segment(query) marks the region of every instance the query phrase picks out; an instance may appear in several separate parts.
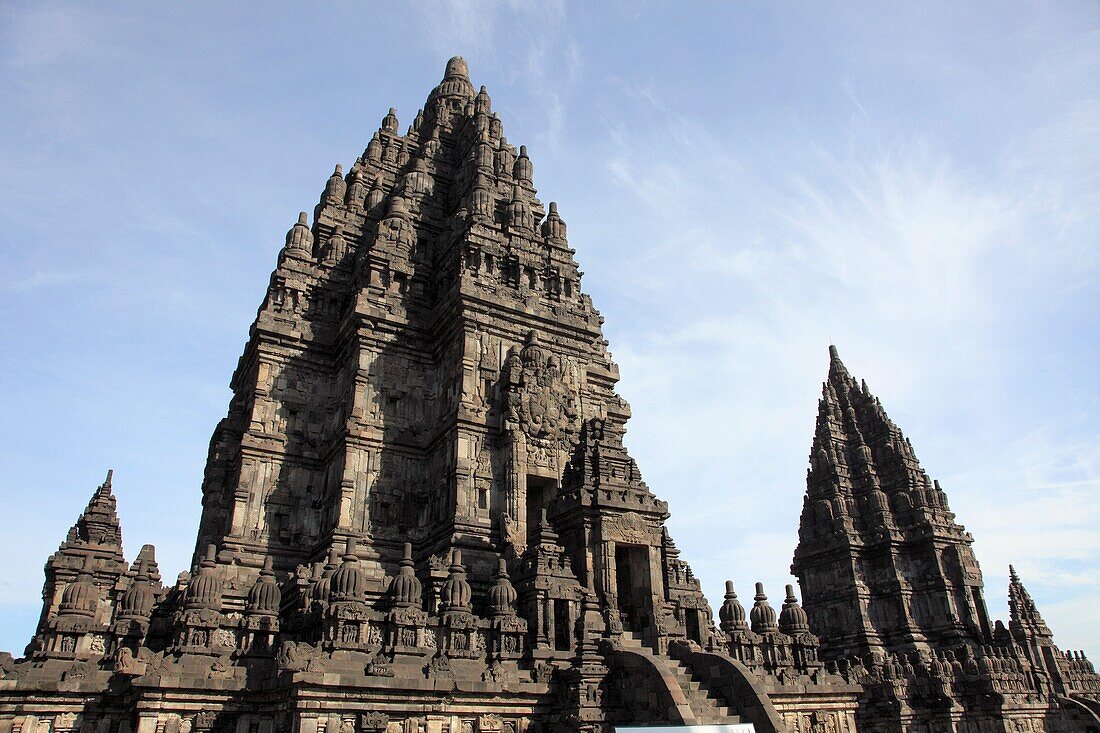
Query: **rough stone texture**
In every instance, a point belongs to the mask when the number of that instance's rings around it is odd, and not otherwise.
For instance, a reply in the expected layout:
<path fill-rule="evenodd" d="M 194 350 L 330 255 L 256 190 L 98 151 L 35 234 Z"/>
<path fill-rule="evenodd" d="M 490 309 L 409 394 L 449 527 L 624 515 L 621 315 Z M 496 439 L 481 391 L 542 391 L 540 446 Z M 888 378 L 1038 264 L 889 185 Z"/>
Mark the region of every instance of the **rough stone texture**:
<path fill-rule="evenodd" d="M 862 429 L 875 450 L 894 443 L 895 428 L 856 395 L 838 359 L 821 421 L 796 569 L 808 591 L 805 611 L 788 585 L 781 609 L 772 608 L 760 583 L 747 613 L 729 583 L 717 624 L 699 585 L 664 526 L 669 507 L 649 490 L 622 442 L 630 407 L 614 392 L 618 377 L 555 204 L 538 200 L 526 150 L 509 145 L 485 89 L 475 93 L 463 59 L 455 58 L 404 136 L 393 109 L 348 172 L 337 166 L 313 212 L 292 225 L 233 379 L 230 408 L 211 439 L 193 567 L 166 588 L 149 545 L 126 564 L 109 476 L 47 567 L 42 619 L 23 660 L 0 657 L 0 733 L 226 733 L 525 733 L 541 729 L 601 732 L 616 724 L 752 722 L 759 732 L 887 730 L 910 720 L 955 721 L 971 666 L 984 722 L 1017 715 L 1051 730 L 1068 729 L 1070 699 L 1085 712 L 1097 680 L 1087 660 L 1059 653 L 1026 592 L 1014 579 L 1012 638 L 987 625 L 976 561 L 938 490 L 922 489 L 919 537 L 897 538 L 886 493 L 867 498 L 875 522 L 859 520 L 868 472 L 846 473 L 866 447 L 852 439 Z M 882 460 L 910 479 L 921 476 L 907 448 Z M 899 650 L 927 655 L 919 673 L 880 656 Z M 1023 669 L 1025 654 L 1049 659 L 1048 685 L 1041 688 L 1037 663 Z M 831 501 L 838 496 L 844 530 L 832 530 Z M 970 644 L 974 655 L 952 660 L 947 651 Z M 918 699 L 897 692 L 903 678 Z M 880 655 L 854 664 L 851 655 Z"/>
<path fill-rule="evenodd" d="M 1023 730 L 1100 730 L 1100 679 L 1082 652 L 1064 653 L 1053 644 L 1052 635 L 1013 569 L 1009 589 L 1010 625 L 991 624 L 984 599 L 981 570 L 971 548 L 973 538 L 955 520 L 943 489 L 922 470 L 911 445 L 885 413 L 878 399 L 848 373 L 835 348 L 830 346 L 830 366 L 819 409 L 797 547 L 791 571 L 799 578 L 812 631 L 821 639 L 820 657 L 838 664 L 845 678 L 863 687 L 857 718 L 860 731 L 943 730 L 986 731 Z"/>

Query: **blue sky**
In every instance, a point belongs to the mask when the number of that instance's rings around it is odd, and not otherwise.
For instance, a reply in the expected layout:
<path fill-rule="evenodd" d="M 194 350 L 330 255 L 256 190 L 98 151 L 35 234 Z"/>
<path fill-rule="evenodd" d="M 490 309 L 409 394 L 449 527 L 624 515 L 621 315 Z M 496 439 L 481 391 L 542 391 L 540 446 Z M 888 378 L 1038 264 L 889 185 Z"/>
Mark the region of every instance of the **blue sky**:
<path fill-rule="evenodd" d="M 880 398 L 975 539 L 992 615 L 1004 618 L 1008 562 L 1014 563 L 1064 648 L 1093 647 L 1100 615 L 1100 125 L 1100 6 L 1090 2 L 946 3 L 497 3 L 113 3 L 6 2 L 0 8 L 0 305 L 6 336 L 0 356 L 0 491 L 6 516 L 0 538 L 0 648 L 21 652 L 40 610 L 41 568 L 111 466 L 128 556 L 153 541 L 167 580 L 185 568 L 194 540 L 207 442 L 229 399 L 228 383 L 288 226 L 315 203 L 335 162 L 352 163 L 391 105 L 407 127 L 452 54 L 467 57 L 475 85 L 486 84 L 510 142 L 529 146 L 541 199 L 558 201 L 622 375 L 621 391 L 634 407 L 627 442 L 652 490 L 671 503 L 673 535 L 717 608 L 726 577 L 744 592 L 760 579 L 775 601 L 788 578 L 818 397 L 830 341 Z"/>

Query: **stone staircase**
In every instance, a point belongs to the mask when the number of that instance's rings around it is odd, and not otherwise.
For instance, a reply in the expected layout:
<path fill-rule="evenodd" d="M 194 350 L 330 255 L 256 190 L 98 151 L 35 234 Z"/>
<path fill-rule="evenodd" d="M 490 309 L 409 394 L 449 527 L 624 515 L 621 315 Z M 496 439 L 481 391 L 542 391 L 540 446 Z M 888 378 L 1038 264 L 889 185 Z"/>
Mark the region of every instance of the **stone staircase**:
<path fill-rule="evenodd" d="M 673 658 L 658 655 L 642 641 L 641 635 L 635 632 L 624 631 L 619 640 L 619 647 L 643 655 L 675 681 L 683 692 L 695 720 L 684 722 L 691 724 L 734 724 L 744 722 L 733 708 L 728 707 L 725 701 L 709 690 L 705 683 L 695 678 L 689 666 Z"/>

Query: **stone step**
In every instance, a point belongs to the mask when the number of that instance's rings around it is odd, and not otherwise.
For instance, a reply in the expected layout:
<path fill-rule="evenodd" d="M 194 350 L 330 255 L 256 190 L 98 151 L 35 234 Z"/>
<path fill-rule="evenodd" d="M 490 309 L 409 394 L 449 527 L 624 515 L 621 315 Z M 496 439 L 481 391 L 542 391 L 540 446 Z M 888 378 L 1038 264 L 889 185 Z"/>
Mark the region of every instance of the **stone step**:
<path fill-rule="evenodd" d="M 673 677 L 684 694 L 695 719 L 702 724 L 729 724 L 741 722 L 740 717 L 720 699 L 710 691 L 705 682 L 695 678 L 692 669 L 681 661 L 668 657 L 659 655 L 650 647 L 643 642 L 641 635 L 634 632 L 624 632 L 619 639 L 619 646 L 646 657 Z"/>
<path fill-rule="evenodd" d="M 702 687 L 701 683 L 691 678 L 683 678 L 678 680 L 680 687 L 684 690 L 685 694 L 690 694 L 699 693 Z M 705 690 L 701 694 L 705 696 L 707 694 Z"/>

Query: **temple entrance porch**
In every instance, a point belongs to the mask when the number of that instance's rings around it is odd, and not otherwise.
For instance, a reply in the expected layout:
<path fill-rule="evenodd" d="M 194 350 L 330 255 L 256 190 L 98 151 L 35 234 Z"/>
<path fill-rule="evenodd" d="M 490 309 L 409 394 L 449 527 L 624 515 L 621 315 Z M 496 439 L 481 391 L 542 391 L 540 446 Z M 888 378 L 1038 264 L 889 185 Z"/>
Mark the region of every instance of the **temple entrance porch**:
<path fill-rule="evenodd" d="M 620 616 L 625 629 L 644 632 L 651 623 L 652 613 L 652 600 L 651 573 L 649 565 L 650 550 L 648 546 L 619 543 L 615 543 L 615 580 Z"/>

